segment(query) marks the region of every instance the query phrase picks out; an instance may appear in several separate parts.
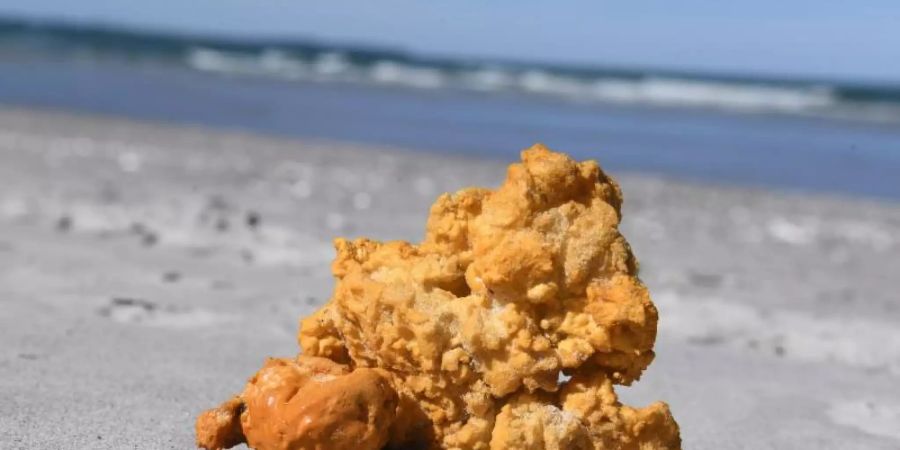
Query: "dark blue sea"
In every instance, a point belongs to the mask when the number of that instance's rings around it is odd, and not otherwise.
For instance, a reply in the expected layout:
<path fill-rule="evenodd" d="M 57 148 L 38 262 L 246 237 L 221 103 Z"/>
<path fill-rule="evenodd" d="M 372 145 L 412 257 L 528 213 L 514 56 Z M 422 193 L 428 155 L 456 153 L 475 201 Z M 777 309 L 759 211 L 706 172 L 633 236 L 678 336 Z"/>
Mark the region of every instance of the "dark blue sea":
<path fill-rule="evenodd" d="M 536 141 L 583 158 L 596 158 L 611 171 L 634 171 L 700 181 L 900 200 L 900 91 L 894 87 L 688 74 L 532 66 L 510 62 L 437 60 L 373 50 L 266 42 L 250 44 L 23 23 L 0 21 L 0 104 L 57 109 L 184 124 L 193 124 L 305 138 L 321 138 L 508 159 Z"/>

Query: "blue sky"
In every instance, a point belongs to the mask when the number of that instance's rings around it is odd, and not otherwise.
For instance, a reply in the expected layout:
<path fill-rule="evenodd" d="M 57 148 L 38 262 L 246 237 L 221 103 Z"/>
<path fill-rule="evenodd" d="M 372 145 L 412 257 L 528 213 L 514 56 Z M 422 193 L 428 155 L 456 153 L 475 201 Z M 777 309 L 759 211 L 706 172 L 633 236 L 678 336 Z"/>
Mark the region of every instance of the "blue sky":
<path fill-rule="evenodd" d="M 763 74 L 876 80 L 900 83 L 900 0 L 869 0 L 857 2 L 832 0 L 755 0 L 751 1 L 673 0 L 568 1 L 530 0 L 168 0 L 2 0 L 0 12 L 206 32 L 307 37 L 398 46 L 419 52 L 607 65 L 640 66 Z"/>

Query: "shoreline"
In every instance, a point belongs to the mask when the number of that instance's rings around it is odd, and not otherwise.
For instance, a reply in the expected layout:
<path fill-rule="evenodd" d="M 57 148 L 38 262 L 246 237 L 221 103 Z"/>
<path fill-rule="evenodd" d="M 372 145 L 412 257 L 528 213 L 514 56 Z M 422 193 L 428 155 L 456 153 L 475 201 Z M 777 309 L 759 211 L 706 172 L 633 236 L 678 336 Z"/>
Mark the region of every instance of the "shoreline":
<path fill-rule="evenodd" d="M 0 426 L 13 448 L 191 448 L 194 415 L 240 387 L 266 356 L 294 354 L 297 319 L 329 298 L 332 237 L 364 235 L 382 239 L 420 239 L 429 205 L 441 193 L 473 185 L 497 186 L 509 162 L 318 140 L 298 140 L 222 130 L 6 107 L 0 110 L 0 336 L 0 389 L 14 413 L 0 416 Z M 642 274 L 661 313 L 656 359 L 639 383 L 621 390 L 624 402 L 640 405 L 659 398 L 668 401 L 681 427 L 686 448 L 805 447 L 813 440 L 822 448 L 897 448 L 900 438 L 890 425 L 900 420 L 900 337 L 895 330 L 900 308 L 891 271 L 900 265 L 900 203 L 701 184 L 650 175 L 612 172 L 625 191 L 623 231 L 641 262 Z"/>
<path fill-rule="evenodd" d="M 70 123 L 69 133 L 79 134 L 78 126 L 93 128 L 111 123 L 124 127 L 139 127 L 150 133 L 154 132 L 163 133 L 175 132 L 184 135 L 199 135 L 208 134 L 219 135 L 221 139 L 233 139 L 244 142 L 260 140 L 280 148 L 293 145 L 298 146 L 304 151 L 326 148 L 351 153 L 360 151 L 414 158 L 431 158 L 466 164 L 487 163 L 505 167 L 511 160 L 503 155 L 466 152 L 454 153 L 448 150 L 434 149 L 420 150 L 407 147 L 327 138 L 301 137 L 271 132 L 263 132 L 248 128 L 225 126 L 212 126 L 204 124 L 136 118 L 86 111 L 75 111 L 64 107 L 9 104 L 0 104 L 0 124 L 7 123 L 18 129 L 36 116 L 43 120 L 50 120 L 56 124 Z M 735 192 L 741 191 L 762 195 L 766 194 L 790 198 L 796 201 L 849 202 L 888 206 L 900 206 L 900 198 L 848 192 L 822 191 L 786 186 L 770 186 L 752 182 L 742 183 L 698 178 L 668 173 L 625 169 L 610 172 L 617 178 L 665 183 L 700 189 L 711 189 Z M 602 155 L 598 160 L 602 163 Z"/>
<path fill-rule="evenodd" d="M 174 69 L 49 62 L 42 64 L 0 64 L 0 83 L 8 86 L 0 96 L 0 103 L 49 106 L 140 119 L 246 130 L 308 141 L 312 137 L 343 142 L 357 142 L 423 151 L 496 155 L 493 159 L 516 159 L 518 150 L 539 141 L 580 158 L 601 158 L 609 169 L 676 175 L 682 179 L 707 180 L 752 186 L 780 186 L 813 192 L 841 192 L 900 200 L 900 186 L 890 181 L 900 168 L 900 162 L 894 156 L 900 129 L 879 126 L 754 114 L 726 114 L 698 109 L 678 110 L 564 102 L 525 95 L 457 95 L 450 91 L 401 89 L 389 86 L 346 85 L 312 81 L 291 83 L 240 77 L 226 77 Z"/>

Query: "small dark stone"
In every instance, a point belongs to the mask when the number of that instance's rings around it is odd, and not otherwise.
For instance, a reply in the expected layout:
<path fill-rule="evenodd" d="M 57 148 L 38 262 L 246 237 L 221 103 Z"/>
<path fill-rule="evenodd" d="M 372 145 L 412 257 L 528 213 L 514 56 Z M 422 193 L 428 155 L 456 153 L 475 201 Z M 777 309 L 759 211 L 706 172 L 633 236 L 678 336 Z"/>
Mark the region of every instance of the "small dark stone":
<path fill-rule="evenodd" d="M 718 335 L 706 335 L 704 336 L 694 337 L 688 339 L 688 342 L 692 344 L 704 346 L 713 345 L 717 345 L 725 342 L 725 337 Z"/>
<path fill-rule="evenodd" d="M 139 235 L 144 234 L 147 230 L 147 228 L 143 223 L 139 222 L 133 222 L 130 226 L 130 230 L 131 232 Z"/>
<path fill-rule="evenodd" d="M 69 216 L 62 216 L 57 220 L 56 225 L 56 229 L 61 232 L 66 232 L 70 231 L 73 225 L 73 219 Z"/>
<path fill-rule="evenodd" d="M 164 273 L 163 273 L 162 277 L 163 281 L 172 283 L 180 281 L 182 277 L 182 274 L 176 271 L 168 271 Z"/>
<path fill-rule="evenodd" d="M 154 232 L 148 231 L 142 235 L 141 240 L 142 244 L 149 247 L 154 245 L 158 243 L 159 239 L 158 235 Z"/>
<path fill-rule="evenodd" d="M 157 308 L 156 304 L 150 301 L 142 299 L 125 297 L 114 297 L 111 301 L 112 306 L 134 306 L 139 307 L 147 311 L 151 311 Z"/>
<path fill-rule="evenodd" d="M 140 222 L 133 222 L 129 228 L 130 232 L 140 237 L 141 243 L 146 246 L 152 246 L 156 244 L 159 240 L 158 234 L 150 228 L 144 224 Z"/>
<path fill-rule="evenodd" d="M 777 356 L 782 357 L 785 355 L 786 351 L 784 347 L 780 345 L 776 345 L 774 348 L 774 351 Z"/>
<path fill-rule="evenodd" d="M 246 223 L 249 228 L 255 229 L 260 225 L 261 219 L 260 215 L 254 211 L 249 211 L 246 215 Z"/>
<path fill-rule="evenodd" d="M 38 355 L 31 353 L 19 353 L 18 356 L 21 359 L 30 360 L 34 360 L 38 359 Z"/>
<path fill-rule="evenodd" d="M 715 288 L 719 287 L 722 283 L 722 276 L 718 274 L 713 273 L 709 273 L 691 272 L 689 276 L 691 284 L 700 287 Z"/>

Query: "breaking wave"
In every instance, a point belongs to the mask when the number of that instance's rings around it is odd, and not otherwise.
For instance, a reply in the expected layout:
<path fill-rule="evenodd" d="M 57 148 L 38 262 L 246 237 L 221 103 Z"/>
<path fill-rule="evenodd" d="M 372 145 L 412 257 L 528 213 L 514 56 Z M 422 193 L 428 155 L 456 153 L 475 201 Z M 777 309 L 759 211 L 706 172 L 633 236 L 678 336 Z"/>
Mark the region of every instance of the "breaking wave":
<path fill-rule="evenodd" d="M 421 89 L 451 88 L 485 92 L 516 92 L 558 97 L 574 101 L 588 101 L 665 106 L 717 107 L 737 110 L 799 112 L 834 107 L 839 100 L 829 86 L 807 86 L 797 87 L 678 78 L 653 75 L 631 78 L 608 76 L 572 76 L 541 69 L 504 67 L 487 65 L 468 68 L 447 68 L 416 65 L 390 60 L 377 60 L 367 64 L 356 64 L 342 53 L 324 52 L 312 58 L 298 58 L 277 50 L 265 50 L 256 56 L 207 48 L 191 48 L 184 61 L 193 69 L 217 73 L 267 76 L 291 80 L 332 81 L 393 85 Z"/>
<path fill-rule="evenodd" d="M 308 41 L 248 40 L 174 35 L 162 33 L 0 19 L 0 56 L 17 52 L 62 55 L 69 57 L 176 65 L 193 70 L 229 76 L 253 76 L 295 81 L 354 83 L 426 90 L 448 89 L 486 93 L 532 95 L 574 102 L 719 109 L 740 112 L 765 112 L 837 117 L 900 123 L 900 86 L 880 86 L 830 82 L 723 76 L 665 71 L 594 68 L 426 57 L 388 49 L 331 45 Z"/>

